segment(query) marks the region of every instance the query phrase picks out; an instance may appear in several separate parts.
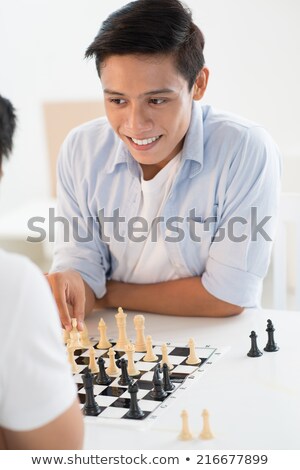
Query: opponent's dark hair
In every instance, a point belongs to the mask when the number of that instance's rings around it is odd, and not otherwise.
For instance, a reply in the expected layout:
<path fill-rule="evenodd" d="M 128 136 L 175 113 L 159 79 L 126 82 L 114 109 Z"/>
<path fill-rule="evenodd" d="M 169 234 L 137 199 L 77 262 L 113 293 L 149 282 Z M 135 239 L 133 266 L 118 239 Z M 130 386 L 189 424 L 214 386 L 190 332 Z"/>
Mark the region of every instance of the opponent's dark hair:
<path fill-rule="evenodd" d="M 13 135 L 15 130 L 16 124 L 16 117 L 15 110 L 12 104 L 9 100 L 5 98 L 0 95 L 0 173 L 1 171 L 2 159 L 4 156 L 8 158 L 9 154 L 12 150 L 13 144 Z"/>
<path fill-rule="evenodd" d="M 152 55 L 173 55 L 176 68 L 187 81 L 190 91 L 198 74 L 204 65 L 203 51 L 205 42 L 203 34 L 197 26 L 193 23 L 191 11 L 178 0 L 138 0 L 129 3 L 120 9 L 112 13 L 103 23 L 96 37 L 87 49 L 85 54 L 86 58 L 95 57 L 96 65 L 99 76 L 101 78 L 101 67 L 107 58 L 113 55 L 137 54 Z"/>

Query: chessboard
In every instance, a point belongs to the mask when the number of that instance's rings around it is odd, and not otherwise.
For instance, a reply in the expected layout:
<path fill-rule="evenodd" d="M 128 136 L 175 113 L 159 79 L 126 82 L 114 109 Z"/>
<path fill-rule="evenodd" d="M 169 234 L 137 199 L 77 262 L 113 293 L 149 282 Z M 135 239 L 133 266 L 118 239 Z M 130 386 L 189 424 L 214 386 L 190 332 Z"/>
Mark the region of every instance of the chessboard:
<path fill-rule="evenodd" d="M 153 385 L 152 381 L 154 368 L 162 360 L 161 344 L 153 343 L 153 351 L 157 356 L 156 362 L 146 362 L 142 360 L 146 352 L 134 352 L 135 365 L 140 372 L 138 376 L 134 377 L 134 381 L 138 384 L 138 392 L 137 396 L 139 405 L 144 413 L 143 419 L 138 421 L 129 419 L 125 416 L 130 406 L 130 396 L 128 392 L 128 387 L 119 385 L 120 377 L 116 377 L 109 385 L 98 385 L 95 380 L 98 374 L 94 374 L 94 393 L 95 399 L 101 410 L 99 416 L 85 416 L 86 421 L 103 424 L 103 420 L 108 420 L 112 423 L 133 425 L 154 423 L 160 416 L 163 411 L 177 401 L 173 399 L 181 397 L 188 388 L 195 385 L 206 370 L 210 369 L 216 361 L 225 353 L 228 348 L 218 348 L 207 345 L 194 348 L 201 361 L 200 365 L 190 365 L 186 363 L 189 353 L 189 345 L 173 345 L 167 342 L 168 358 L 174 367 L 170 372 L 170 378 L 175 387 L 173 391 L 168 393 L 166 397 L 160 400 L 153 399 L 152 395 Z M 74 354 L 75 361 L 78 366 L 78 373 L 72 374 L 78 389 L 78 396 L 82 409 L 85 403 L 86 393 L 83 384 L 83 375 L 87 371 L 89 363 L 89 349 L 75 349 Z M 98 340 L 92 337 L 90 341 L 95 351 L 96 359 L 102 356 L 107 368 L 109 361 L 108 350 L 101 350 L 96 348 Z M 116 341 L 109 339 L 115 352 L 116 363 L 121 358 L 127 359 L 126 353 L 116 349 Z"/>

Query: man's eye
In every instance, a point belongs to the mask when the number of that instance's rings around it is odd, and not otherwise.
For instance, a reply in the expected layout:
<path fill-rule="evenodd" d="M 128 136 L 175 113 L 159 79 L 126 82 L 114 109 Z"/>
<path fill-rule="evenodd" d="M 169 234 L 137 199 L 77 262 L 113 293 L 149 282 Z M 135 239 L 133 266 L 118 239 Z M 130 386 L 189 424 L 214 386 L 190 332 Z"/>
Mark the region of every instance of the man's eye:
<path fill-rule="evenodd" d="M 161 98 L 157 99 L 159 98 L 156 99 L 154 98 L 150 100 L 150 102 L 156 105 L 158 105 L 163 103 L 167 100 Z"/>
<path fill-rule="evenodd" d="M 117 105 L 121 105 L 125 103 L 125 100 L 123 99 L 110 99 L 110 102 L 115 104 Z"/>

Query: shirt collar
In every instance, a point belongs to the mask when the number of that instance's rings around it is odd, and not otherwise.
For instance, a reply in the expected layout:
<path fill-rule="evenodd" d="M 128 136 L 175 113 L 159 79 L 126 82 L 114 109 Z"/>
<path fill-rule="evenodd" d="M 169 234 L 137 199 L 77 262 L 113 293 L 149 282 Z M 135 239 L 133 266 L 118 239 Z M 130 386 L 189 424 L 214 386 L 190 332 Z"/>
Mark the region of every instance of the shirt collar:
<path fill-rule="evenodd" d="M 193 101 L 192 108 L 190 125 L 186 134 L 182 151 L 182 161 L 191 161 L 189 176 L 191 178 L 201 171 L 203 166 L 203 113 L 200 103 Z M 112 151 L 113 157 L 108 159 L 105 169 L 107 173 L 112 173 L 115 169 L 116 165 L 126 163 L 132 174 L 139 175 L 139 166 L 135 160 L 134 160 L 125 144 L 121 139 L 117 138 L 115 147 Z"/>

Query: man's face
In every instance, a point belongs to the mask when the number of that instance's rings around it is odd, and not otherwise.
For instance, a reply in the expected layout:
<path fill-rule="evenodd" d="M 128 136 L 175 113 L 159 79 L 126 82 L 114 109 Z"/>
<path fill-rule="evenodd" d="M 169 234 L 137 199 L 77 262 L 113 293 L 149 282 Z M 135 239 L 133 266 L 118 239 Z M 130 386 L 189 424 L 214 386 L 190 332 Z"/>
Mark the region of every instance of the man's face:
<path fill-rule="evenodd" d="M 101 69 L 101 80 L 104 92 L 106 114 L 111 126 L 126 145 L 134 159 L 142 165 L 154 165 L 159 169 L 165 166 L 182 148 L 184 137 L 189 127 L 193 97 L 193 88 L 189 93 L 187 80 L 176 70 L 171 56 L 162 56 L 158 57 L 129 55 L 122 56 L 118 55 L 113 55 L 106 60 Z"/>

